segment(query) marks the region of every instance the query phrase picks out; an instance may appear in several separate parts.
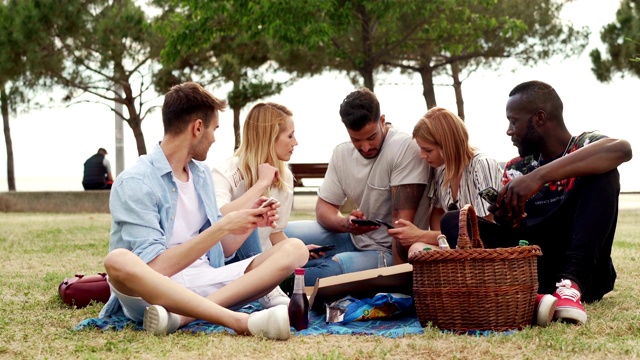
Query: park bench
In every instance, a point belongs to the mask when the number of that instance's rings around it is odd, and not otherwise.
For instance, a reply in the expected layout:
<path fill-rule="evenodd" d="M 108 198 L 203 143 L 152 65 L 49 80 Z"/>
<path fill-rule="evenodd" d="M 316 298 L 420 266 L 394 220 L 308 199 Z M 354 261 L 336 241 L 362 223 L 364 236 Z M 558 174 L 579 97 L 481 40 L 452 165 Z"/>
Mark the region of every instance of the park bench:
<path fill-rule="evenodd" d="M 308 178 L 324 178 L 327 170 L 328 164 L 326 163 L 289 163 L 289 166 L 293 174 L 294 178 L 294 187 L 304 187 L 303 179 Z"/>
<path fill-rule="evenodd" d="M 324 179 L 328 167 L 328 163 L 288 163 L 294 177 L 294 186 L 299 188 L 304 187 L 303 179 L 315 178 Z M 348 214 L 356 207 L 350 199 L 346 199 L 348 200 L 341 206 L 340 210 L 344 213 Z M 298 191 L 295 192 L 300 195 L 305 193 L 305 191 Z"/>

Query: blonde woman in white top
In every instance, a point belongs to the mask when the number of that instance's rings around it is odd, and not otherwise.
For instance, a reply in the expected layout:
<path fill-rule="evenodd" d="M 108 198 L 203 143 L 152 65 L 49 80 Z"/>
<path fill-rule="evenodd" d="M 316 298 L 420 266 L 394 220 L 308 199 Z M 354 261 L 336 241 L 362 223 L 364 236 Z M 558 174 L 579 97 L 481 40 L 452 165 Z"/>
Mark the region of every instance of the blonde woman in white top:
<path fill-rule="evenodd" d="M 259 228 L 259 234 L 261 250 L 265 250 L 286 237 L 282 231 L 287 224 L 293 203 L 293 176 L 287 164 L 297 143 L 295 136 L 295 129 L 291 111 L 283 105 L 272 103 L 259 103 L 252 108 L 247 116 L 243 128 L 242 143 L 232 158 L 228 159 L 220 166 L 213 168 L 213 177 L 216 190 L 216 200 L 223 215 L 237 209 L 244 208 L 261 196 L 273 197 L 279 201 L 280 205 L 278 212 L 279 218 L 276 228 Z"/>
<path fill-rule="evenodd" d="M 295 128 L 291 111 L 283 105 L 269 102 L 256 104 L 249 112 L 244 123 L 242 141 L 234 156 L 212 170 L 217 203 L 223 215 L 239 209 L 245 208 L 261 196 L 273 197 L 278 200 L 278 219 L 275 228 L 269 227 L 257 228 L 237 251 L 235 257 L 226 260 L 230 263 L 254 256 L 287 238 L 283 231 L 287 224 L 293 204 L 293 176 L 287 164 L 297 143 L 295 136 Z M 265 297 L 268 302 L 281 299 L 284 304 L 286 295 L 277 287 L 274 291 Z"/>

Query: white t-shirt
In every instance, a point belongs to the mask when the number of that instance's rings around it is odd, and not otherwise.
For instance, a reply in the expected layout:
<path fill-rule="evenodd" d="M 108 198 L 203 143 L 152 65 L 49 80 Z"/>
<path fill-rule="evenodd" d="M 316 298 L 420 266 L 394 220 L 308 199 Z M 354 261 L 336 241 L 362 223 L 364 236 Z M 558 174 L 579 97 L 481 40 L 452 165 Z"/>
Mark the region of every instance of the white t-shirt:
<path fill-rule="evenodd" d="M 239 168 L 239 158 L 234 156 L 212 170 L 212 174 L 215 187 L 217 204 L 220 208 L 226 204 L 242 196 L 247 190 L 246 182 Z M 284 174 L 280 174 L 281 178 L 285 185 L 285 189 L 271 188 L 269 196 L 276 198 L 280 203 L 278 210 L 279 220 L 276 222 L 277 228 L 265 227 L 258 228 L 259 235 L 263 251 L 272 246 L 269 236 L 273 233 L 283 231 L 287 224 L 293 207 L 293 175 L 289 169 L 285 167 Z"/>
<path fill-rule="evenodd" d="M 178 180 L 174 175 L 173 179 L 178 189 L 178 203 L 176 207 L 176 218 L 173 224 L 173 227 L 167 248 L 172 248 L 188 241 L 192 239 L 200 234 L 200 230 L 207 220 L 207 216 L 204 210 L 204 205 L 193 184 L 193 176 L 187 165 L 187 171 L 189 174 L 189 180 L 185 182 Z M 209 260 L 204 253 L 202 256 L 187 268 L 209 267 Z"/>
<path fill-rule="evenodd" d="M 351 142 L 346 142 L 338 145 L 334 150 L 323 182 L 318 191 L 318 196 L 329 203 L 340 206 L 349 198 L 369 219 L 380 219 L 387 222 L 392 222 L 391 187 L 408 184 L 429 184 L 430 167 L 420 156 L 420 149 L 414 140 L 408 135 L 392 128 L 388 131 L 381 150 L 376 158 L 366 159 L 357 151 Z M 362 235 L 351 235 L 355 247 L 362 250 L 390 250 L 392 241 L 384 226 L 376 230 Z M 427 217 L 430 207 L 430 198 L 425 196 L 421 202 L 414 223 L 422 228 L 428 223 Z"/>
<path fill-rule="evenodd" d="M 111 173 L 111 169 L 110 162 L 106 157 L 104 157 L 103 162 L 103 166 L 106 168 L 108 173 Z"/>
<path fill-rule="evenodd" d="M 474 156 L 463 172 L 458 191 L 458 209 L 467 204 L 471 204 L 475 210 L 478 217 L 486 217 L 489 213 L 487 209 L 489 205 L 486 201 L 482 200 L 478 192 L 490 186 L 498 190 L 502 187 L 501 182 L 502 174 L 502 170 L 496 160 L 479 151 L 475 151 Z M 436 189 L 435 193 L 434 206 L 441 208 L 446 210 L 449 204 L 453 203 L 453 199 L 450 186 L 445 189 L 442 188 L 445 175 L 445 166 L 443 165 L 435 170 L 435 183 Z"/>

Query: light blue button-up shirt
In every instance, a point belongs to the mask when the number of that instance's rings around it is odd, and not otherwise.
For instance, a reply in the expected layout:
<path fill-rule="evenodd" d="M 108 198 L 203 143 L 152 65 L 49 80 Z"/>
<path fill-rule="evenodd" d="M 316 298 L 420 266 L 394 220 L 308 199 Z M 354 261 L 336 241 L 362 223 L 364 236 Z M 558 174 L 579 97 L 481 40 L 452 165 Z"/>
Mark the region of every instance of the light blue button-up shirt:
<path fill-rule="evenodd" d="M 141 156 L 134 166 L 121 173 L 117 178 L 111 190 L 110 199 L 110 209 L 112 220 L 110 239 L 110 251 L 117 248 L 123 248 L 131 251 L 147 263 L 166 250 L 172 233 L 177 209 L 178 191 L 173 178 L 173 172 L 161 147 L 157 144 L 150 154 Z M 204 163 L 193 160 L 188 163 L 192 176 L 195 189 L 203 202 L 207 219 L 200 231 L 201 233 L 222 217 L 216 204 L 214 187 L 210 170 Z M 121 305 L 113 293 L 98 317 L 123 315 Z M 207 253 L 211 267 L 220 267 L 224 265 L 224 257 L 222 245 L 218 243 Z"/>

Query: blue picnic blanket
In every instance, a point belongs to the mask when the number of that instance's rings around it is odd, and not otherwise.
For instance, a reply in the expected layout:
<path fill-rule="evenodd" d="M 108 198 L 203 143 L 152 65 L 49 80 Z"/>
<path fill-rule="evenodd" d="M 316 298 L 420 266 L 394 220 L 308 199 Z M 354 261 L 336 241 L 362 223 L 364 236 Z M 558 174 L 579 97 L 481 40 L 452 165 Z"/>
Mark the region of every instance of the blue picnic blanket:
<path fill-rule="evenodd" d="M 412 334 L 423 334 L 424 330 L 420 324 L 414 307 L 391 318 L 362 321 L 355 321 L 344 324 L 336 323 L 326 323 L 324 314 L 312 310 L 309 314 L 309 327 L 301 332 L 291 328 L 293 335 L 320 335 L 324 334 L 343 335 L 370 335 L 394 338 Z M 109 317 L 105 318 L 87 318 L 75 326 L 74 330 L 93 329 L 120 331 L 127 327 L 136 330 L 143 330 L 142 324 L 124 317 Z M 222 332 L 234 333 L 234 331 L 221 325 L 217 325 L 201 320 L 197 320 L 178 330 L 183 332 L 196 333 L 204 333 L 208 334 Z M 465 332 L 464 334 L 474 336 L 487 336 L 493 334 L 509 335 L 517 331 L 495 332 L 490 330 Z M 262 310 L 258 302 L 253 302 L 238 310 L 247 313 Z"/>
<path fill-rule="evenodd" d="M 294 335 L 318 335 L 325 334 L 348 335 L 374 335 L 393 338 L 399 337 L 409 334 L 422 334 L 423 330 L 414 311 L 409 311 L 389 319 L 377 319 L 366 321 L 355 321 L 347 324 L 325 323 L 325 314 L 310 310 L 308 330 L 296 331 L 292 328 Z M 96 328 L 102 330 L 114 330 L 118 331 L 127 328 L 142 330 L 142 324 L 124 317 L 108 317 L 106 318 L 91 318 L 83 320 L 73 329 L 78 330 Z M 210 333 L 224 332 L 235 333 L 231 329 L 201 320 L 197 320 L 178 330 L 193 333 Z M 258 303 L 254 302 L 245 306 L 238 311 L 249 313 L 263 309 Z"/>

